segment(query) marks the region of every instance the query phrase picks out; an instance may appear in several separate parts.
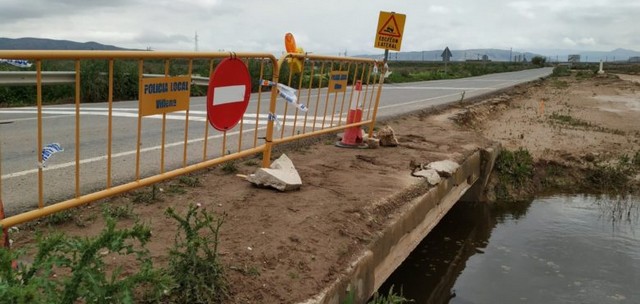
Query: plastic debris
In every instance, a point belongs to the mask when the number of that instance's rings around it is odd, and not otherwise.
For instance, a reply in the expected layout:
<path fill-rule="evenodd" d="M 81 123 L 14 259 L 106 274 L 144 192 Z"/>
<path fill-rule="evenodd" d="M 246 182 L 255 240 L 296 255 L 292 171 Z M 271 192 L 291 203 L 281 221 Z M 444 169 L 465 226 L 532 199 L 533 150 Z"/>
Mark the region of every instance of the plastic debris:
<path fill-rule="evenodd" d="M 268 116 L 268 120 L 270 121 L 274 121 L 275 123 L 276 130 L 280 130 L 281 124 L 281 123 L 278 118 L 276 114 L 272 113 L 269 113 Z"/>
<path fill-rule="evenodd" d="M 0 59 L 0 63 L 6 63 L 17 67 L 24 68 L 28 68 L 32 66 L 33 65 L 26 60 L 12 59 Z"/>
<path fill-rule="evenodd" d="M 297 108 L 301 111 L 305 112 L 309 111 L 305 104 L 298 103 L 297 96 L 297 90 L 293 88 L 286 85 L 280 83 L 276 83 L 268 80 L 261 80 L 261 86 L 273 86 L 277 87 L 279 96 L 285 99 L 288 103 Z"/>
<path fill-rule="evenodd" d="M 42 154 L 42 161 L 41 165 L 42 167 L 46 167 L 46 161 L 54 154 L 59 152 L 63 152 L 64 150 L 60 145 L 59 143 L 52 143 L 43 147 Z"/>

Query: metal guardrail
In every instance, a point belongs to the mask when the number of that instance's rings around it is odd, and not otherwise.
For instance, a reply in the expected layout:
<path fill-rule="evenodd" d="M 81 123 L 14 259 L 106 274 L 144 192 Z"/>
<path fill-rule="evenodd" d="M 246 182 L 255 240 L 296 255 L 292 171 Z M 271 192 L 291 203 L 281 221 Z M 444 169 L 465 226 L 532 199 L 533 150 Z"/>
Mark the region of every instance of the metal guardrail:
<path fill-rule="evenodd" d="M 74 85 L 74 127 L 64 128 L 69 134 L 60 134 L 73 148 L 75 159 L 67 169 L 46 168 L 39 166 L 37 170 L 37 190 L 27 195 L 38 196 L 31 201 L 31 207 L 37 202 L 37 208 L 0 220 L 0 227 L 6 228 L 72 208 L 226 162 L 262 153 L 262 167 L 270 166 L 271 150 L 274 145 L 364 125 L 372 132 L 382 87 L 375 60 L 362 58 L 334 57 L 309 54 L 286 54 L 278 61 L 270 53 L 237 53 L 106 51 L 0 51 L 0 58 L 29 60 L 34 62 L 36 72 L 0 73 L 0 83 L 19 85 L 35 85 L 37 90 L 35 113 L 37 124 L 30 139 L 22 138 L 16 140 L 36 142 L 35 159 L 29 160 L 29 166 L 35 162 L 42 165 L 44 137 L 49 121 L 43 120 L 43 114 L 49 109 L 43 106 L 42 85 L 62 83 Z M 239 59 L 247 66 L 253 66 L 252 80 L 270 79 L 267 86 L 261 81 L 254 96 L 255 113 L 245 113 L 235 127 L 219 132 L 205 122 L 201 133 L 196 135 L 193 127 L 189 128 L 191 103 L 182 114 L 164 112 L 158 115 L 142 113 L 142 102 L 138 100 L 137 129 L 131 127 L 125 135 L 114 131 L 114 68 L 117 61 L 134 62 L 137 67 L 139 96 L 145 78 L 156 77 L 178 78 L 181 74 L 200 85 L 208 85 L 209 78 L 193 76 L 194 60 L 202 66 L 203 60 L 211 75 L 221 60 L 229 58 Z M 96 129 L 105 135 L 105 159 L 89 171 L 93 177 L 106 173 L 103 179 L 96 184 L 87 185 L 80 173 L 86 174 L 89 166 L 81 160 L 81 130 L 85 124 L 95 125 L 98 121 L 81 119 L 81 72 L 81 61 L 107 60 L 103 70 L 108 88 L 106 126 Z M 173 143 L 173 169 L 166 170 L 167 116 L 184 115 L 184 127 L 179 127 L 178 132 L 183 132 L 183 142 Z M 130 165 L 113 168 L 113 138 L 119 136 L 128 142 L 135 138 L 135 158 Z M 68 180 L 64 185 L 72 197 L 58 202 L 47 196 L 45 182 L 65 176 Z M 141 172 L 141 157 L 143 143 L 159 142 L 158 152 L 145 155 L 144 161 L 159 163 L 151 172 Z M 74 61 L 75 71 L 43 71 L 42 63 L 59 60 Z M 278 82 L 297 89 L 297 101 L 278 97 L 279 89 Z M 143 73 L 149 60 L 154 67 L 164 69 L 164 74 Z M 170 75 L 171 64 L 178 61 L 188 71 Z M 122 185 L 111 179 L 113 175 L 128 176 Z M 154 125 L 154 132 L 142 134 L 143 120 L 145 126 Z M 269 101 L 263 101 L 263 92 L 269 92 Z M 357 91 L 354 85 L 357 81 L 362 84 L 362 89 Z M 0 180 L 0 194 L 7 183 Z M 99 143 L 92 140 L 92 150 Z M 0 203 L 10 203 L 0 197 Z M 355 112 L 359 118 L 353 119 Z"/>
<path fill-rule="evenodd" d="M 37 85 L 37 78 L 36 71 L 0 71 L 0 86 L 18 86 Z M 75 71 L 43 71 L 41 75 L 42 85 L 75 84 Z M 192 84 L 200 86 L 208 86 L 209 82 L 209 78 L 200 76 L 191 76 Z M 165 77 L 165 74 L 143 74 L 143 77 L 156 78 Z M 105 76 L 109 75 L 106 73 L 100 73 Z"/>

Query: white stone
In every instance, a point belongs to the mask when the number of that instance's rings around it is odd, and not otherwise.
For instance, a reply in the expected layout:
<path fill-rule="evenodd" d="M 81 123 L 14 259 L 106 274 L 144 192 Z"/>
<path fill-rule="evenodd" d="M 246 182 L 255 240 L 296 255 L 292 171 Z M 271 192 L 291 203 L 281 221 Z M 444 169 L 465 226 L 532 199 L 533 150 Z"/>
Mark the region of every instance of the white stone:
<path fill-rule="evenodd" d="M 433 162 L 429 164 L 428 164 L 426 168 L 435 170 L 442 177 L 448 178 L 449 177 L 459 168 L 459 164 L 453 161 L 449 160 L 444 160 L 442 161 Z"/>
<path fill-rule="evenodd" d="M 426 178 L 427 182 L 431 185 L 434 186 L 440 183 L 441 182 L 441 178 L 437 171 L 432 169 L 427 169 L 429 170 L 420 170 L 416 172 L 413 173 L 413 176 Z"/>
<path fill-rule="evenodd" d="M 283 153 L 282 156 L 273 162 L 269 168 L 260 168 L 253 174 L 246 177 L 248 181 L 259 186 L 268 186 L 283 191 L 297 190 L 301 187 L 302 183 L 301 179 L 291 160 Z"/>

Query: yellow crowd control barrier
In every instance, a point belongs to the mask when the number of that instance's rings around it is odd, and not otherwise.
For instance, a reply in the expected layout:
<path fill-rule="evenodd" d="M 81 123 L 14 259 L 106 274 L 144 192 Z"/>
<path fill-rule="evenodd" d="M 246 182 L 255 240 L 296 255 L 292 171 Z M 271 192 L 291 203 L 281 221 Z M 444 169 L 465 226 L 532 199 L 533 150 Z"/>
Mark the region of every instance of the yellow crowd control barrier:
<path fill-rule="evenodd" d="M 6 228 L 58 212 L 233 160 L 263 153 L 262 165 L 268 167 L 274 145 L 364 125 L 373 130 L 381 89 L 377 62 L 371 59 L 321 56 L 305 54 L 286 54 L 279 60 L 267 53 L 120 51 L 0 51 L 0 58 L 28 60 L 34 65 L 27 71 L 0 73 L 0 85 L 13 90 L 35 90 L 33 100 L 21 100 L 28 107 L 6 108 L 0 112 L 0 176 L 0 199 L 10 216 L 0 220 L 0 226 Z M 243 61 L 249 72 L 251 93 L 246 111 L 235 126 L 219 131 L 207 122 L 207 108 L 212 90 L 206 88 L 216 68 L 227 58 Z M 73 104 L 42 105 L 66 92 L 72 98 Z M 233 98 L 236 86 L 230 85 L 215 93 Z M 362 114 L 360 121 L 348 121 L 347 112 L 355 108 Z M 288 58 L 304 62 L 302 69 L 289 69 Z M 157 93 L 165 97 L 153 99 L 148 95 Z"/>

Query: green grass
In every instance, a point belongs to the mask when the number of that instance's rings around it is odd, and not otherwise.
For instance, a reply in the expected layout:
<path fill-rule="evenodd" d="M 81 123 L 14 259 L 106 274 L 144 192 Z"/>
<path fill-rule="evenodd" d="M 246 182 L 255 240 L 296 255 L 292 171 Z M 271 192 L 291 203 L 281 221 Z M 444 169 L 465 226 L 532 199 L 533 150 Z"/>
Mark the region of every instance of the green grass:
<path fill-rule="evenodd" d="M 221 170 L 226 174 L 232 174 L 238 172 L 238 169 L 235 163 L 235 161 L 227 161 L 221 166 Z"/>
<path fill-rule="evenodd" d="M 533 159 L 528 150 L 521 148 L 515 151 L 502 150 L 496 159 L 495 170 L 498 176 L 500 182 L 496 189 L 496 195 L 499 200 L 511 200 L 511 190 L 518 190 L 523 188 L 530 184 L 534 174 L 534 166 Z"/>
<path fill-rule="evenodd" d="M 43 219 L 43 222 L 49 225 L 55 226 L 57 225 L 61 225 L 76 220 L 77 211 L 74 209 L 68 209 L 49 215 Z"/>
<path fill-rule="evenodd" d="M 134 219 L 137 217 L 131 204 L 105 204 L 102 208 L 103 215 L 108 218 L 119 219 Z"/>
<path fill-rule="evenodd" d="M 184 175 L 186 176 L 180 176 L 179 179 L 179 183 L 190 187 L 198 187 L 202 185 L 200 179 L 197 177 L 188 176 Z"/>
<path fill-rule="evenodd" d="M 568 82 L 564 81 L 565 80 L 552 79 L 551 86 L 557 89 L 565 89 L 569 87 L 569 86 Z"/>
<path fill-rule="evenodd" d="M 443 62 L 402 61 L 389 61 L 389 68 L 392 73 L 385 81 L 389 83 L 397 83 L 421 81 L 445 79 L 452 79 L 476 76 L 495 73 L 517 71 L 539 67 L 530 64 L 503 62 L 448 62 L 446 74 Z"/>
<path fill-rule="evenodd" d="M 548 117 L 551 119 L 560 123 L 576 127 L 590 127 L 593 125 L 592 124 L 586 121 L 579 119 L 573 117 L 569 115 L 566 115 L 555 112 L 554 112 Z"/>

